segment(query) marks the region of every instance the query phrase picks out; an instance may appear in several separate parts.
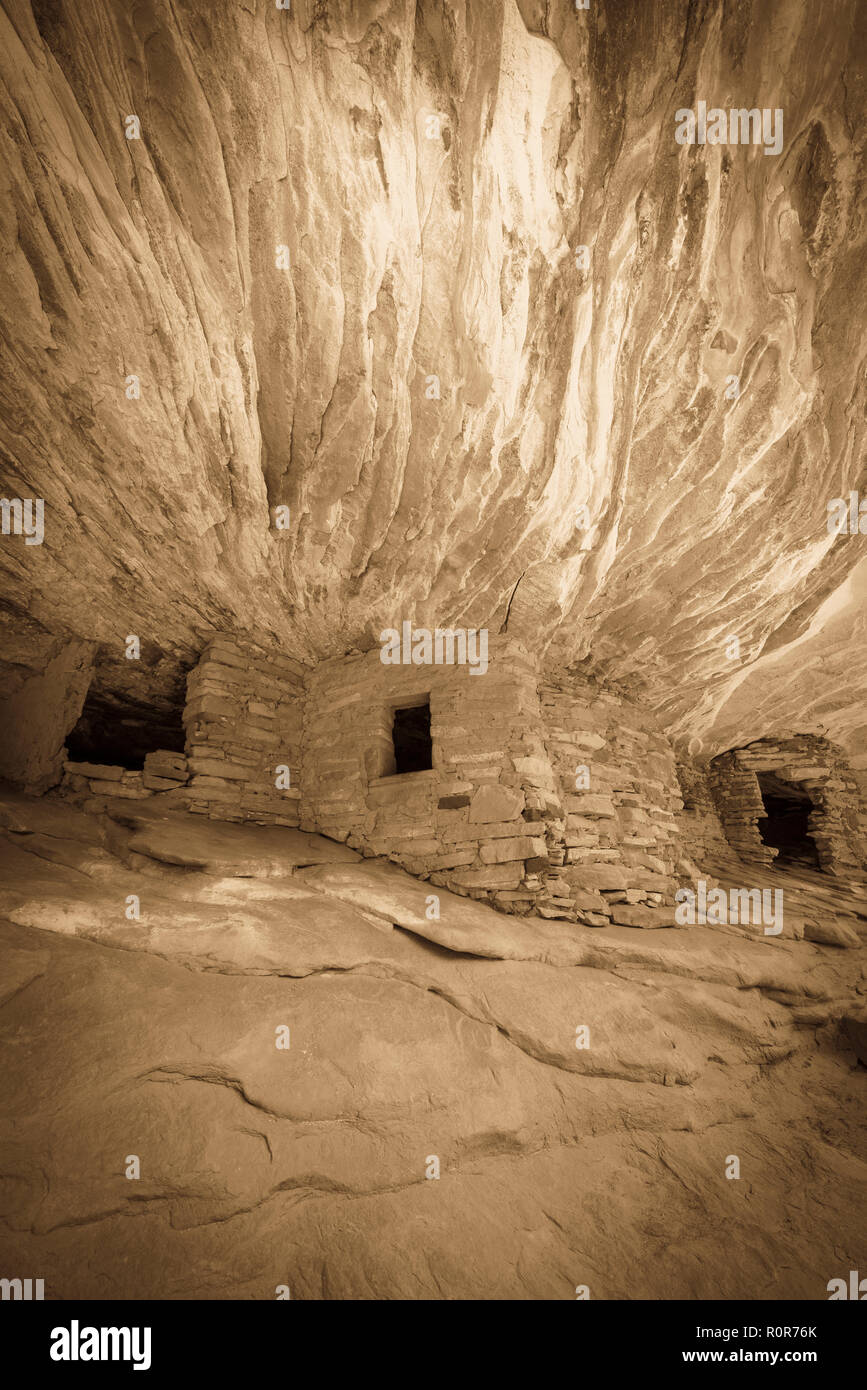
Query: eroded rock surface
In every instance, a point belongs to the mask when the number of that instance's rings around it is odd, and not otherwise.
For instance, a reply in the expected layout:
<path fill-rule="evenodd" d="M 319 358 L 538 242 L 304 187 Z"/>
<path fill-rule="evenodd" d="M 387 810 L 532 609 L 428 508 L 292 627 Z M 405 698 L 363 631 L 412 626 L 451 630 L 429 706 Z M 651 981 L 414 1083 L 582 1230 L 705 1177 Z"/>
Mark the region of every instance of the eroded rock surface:
<path fill-rule="evenodd" d="M 5 498 L 44 500 L 44 536 L 0 538 L 0 767 L 18 786 L 63 789 L 75 804 L 0 796 L 1 1252 L 5 1268 L 38 1271 L 49 1298 L 270 1298 L 285 1284 L 296 1298 L 570 1298 L 585 1284 L 594 1298 L 825 1298 L 829 1280 L 864 1266 L 865 890 L 854 849 L 814 873 L 750 865 L 757 888 L 786 887 L 785 931 L 677 925 L 674 882 L 740 886 L 738 815 L 757 849 L 760 785 L 720 823 L 702 766 L 712 755 L 795 734 L 838 744 L 861 783 L 867 778 L 865 536 L 828 530 L 831 499 L 865 496 L 864 24 L 856 0 L 553 4 L 535 0 L 305 0 L 237 5 L 6 0 L 0 4 L 0 487 Z M 376 656 L 382 630 L 403 625 L 483 629 L 527 655 L 527 690 L 513 689 L 510 711 L 451 709 L 453 786 L 391 784 L 395 682 Z M 780 146 L 676 142 L 677 113 L 701 103 L 780 113 Z M 368 654 L 377 700 L 346 682 Z M 471 898 L 489 889 L 527 916 L 508 917 Z M 848 841 L 860 833 L 855 796 L 839 798 Z M 590 719 L 559 695 L 586 684 Z"/>
<path fill-rule="evenodd" d="M 360 862 L 340 845 L 271 828 L 221 825 L 170 812 L 173 851 L 125 805 L 98 819 L 62 804 L 9 795 L 2 800 L 0 924 L 5 1107 L 0 1148 L 3 1258 L 45 1272 L 47 1297 L 272 1298 L 282 1283 L 298 1298 L 572 1298 L 581 1283 L 599 1298 L 821 1298 L 838 1269 L 858 1266 L 867 1183 L 857 1050 L 864 1025 L 864 950 L 812 944 L 789 933 L 771 941 L 736 928 L 636 931 L 510 917 L 438 889 L 439 918 L 426 915 L 427 886 L 385 862 Z M 807 877 L 790 885 L 804 911 L 839 913 L 852 897 Z M 275 835 L 289 845 L 283 877 L 274 877 Z M 726 1229 L 733 1258 L 715 1258 L 720 1229 Z M 725 1179 L 730 1155 L 740 1158 L 741 1178 Z M 132 1154 L 141 1161 L 140 1179 L 124 1176 Z M 863 944 L 864 916 L 847 914 Z M 141 920 L 129 920 L 130 894 L 137 898 Z M 589 1029 L 589 1047 L 576 1047 L 577 1029 Z M 289 1029 L 289 1049 L 276 1047 L 279 1030 Z M 441 1177 L 425 1177 L 435 1156 Z"/>

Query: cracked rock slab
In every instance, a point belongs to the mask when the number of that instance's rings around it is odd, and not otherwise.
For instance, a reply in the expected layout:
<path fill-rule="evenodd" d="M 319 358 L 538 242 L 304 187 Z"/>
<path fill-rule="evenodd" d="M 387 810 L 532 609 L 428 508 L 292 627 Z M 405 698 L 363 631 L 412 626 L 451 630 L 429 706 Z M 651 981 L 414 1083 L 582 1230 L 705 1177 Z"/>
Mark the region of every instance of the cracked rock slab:
<path fill-rule="evenodd" d="M 697 928 L 651 934 L 512 918 L 439 889 L 440 917 L 425 915 L 429 889 L 392 865 L 367 862 L 318 863 L 280 877 L 220 875 L 126 851 L 144 829 L 137 813 L 106 837 L 108 822 L 14 799 L 3 807 L 0 1033 L 4 1059 L 0 1163 L 0 1243 L 7 1261 L 45 1271 L 47 1297 L 272 1298 L 277 1284 L 289 1282 L 293 1298 L 574 1298 L 575 1284 L 589 1283 L 593 1297 L 754 1297 L 760 1274 L 769 1297 L 820 1297 L 836 1264 L 857 1261 L 867 1191 L 861 1075 L 857 1066 L 860 953 Z M 235 866 L 260 847 L 266 870 L 274 861 L 270 830 L 251 826 Z M 740 1154 L 745 1182 L 727 1182 L 723 1166 L 729 1153 Z M 141 920 L 128 921 L 122 906 L 130 892 L 141 898 Z M 717 1259 L 719 1229 L 725 1229 L 737 1258 Z M 189 817 L 197 837 L 220 832 Z M 141 1163 L 138 1179 L 125 1176 L 131 1154 Z"/>

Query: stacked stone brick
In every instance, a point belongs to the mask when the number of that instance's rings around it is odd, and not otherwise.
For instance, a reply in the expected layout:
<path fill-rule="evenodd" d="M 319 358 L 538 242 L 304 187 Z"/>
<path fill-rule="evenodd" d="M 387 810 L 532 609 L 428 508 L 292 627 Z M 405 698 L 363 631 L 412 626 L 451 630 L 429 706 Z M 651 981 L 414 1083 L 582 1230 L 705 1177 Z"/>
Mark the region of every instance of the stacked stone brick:
<path fill-rule="evenodd" d="M 303 827 L 343 840 L 367 854 L 386 856 L 413 872 L 468 896 L 497 900 L 504 906 L 529 908 L 537 894 L 525 881 L 547 862 L 539 781 L 553 783 L 545 759 L 534 665 L 522 647 L 505 639 L 490 642 L 490 672 L 474 676 L 466 665 L 384 666 L 377 651 L 320 664 L 309 678 L 304 743 Z M 392 723 L 396 706 L 430 701 L 434 765 L 429 771 L 393 776 Z"/>
<path fill-rule="evenodd" d="M 66 762 L 59 793 L 91 810 L 101 810 L 111 798 L 142 800 L 158 796 L 163 804 L 176 806 L 217 819 L 297 826 L 300 791 L 305 669 L 300 663 L 240 638 L 222 636 L 210 640 L 187 681 L 187 699 L 183 716 L 186 735 L 186 754 L 161 749 L 145 756 L 143 769 L 133 772 L 117 766 Z"/>
<path fill-rule="evenodd" d="M 684 806 L 677 819 L 685 848 L 684 868 L 694 877 L 697 866 L 731 861 L 734 856 L 733 848 L 726 837 L 711 791 L 707 767 L 684 755 L 677 761 L 677 774 Z"/>
<path fill-rule="evenodd" d="M 260 648 L 241 639 L 222 636 L 211 640 L 188 678 L 184 719 L 188 765 L 191 777 L 183 802 L 190 811 L 217 819 L 297 826 L 300 789 L 305 667 L 290 658 Z"/>
<path fill-rule="evenodd" d="M 413 873 L 468 896 L 485 899 L 505 910 L 605 925 L 613 919 L 631 925 L 660 925 L 670 920 L 680 850 L 675 817 L 681 804 L 672 750 L 650 716 L 585 681 L 539 687 L 535 662 L 518 642 L 489 638 L 489 673 L 473 677 L 467 667 L 382 665 L 378 651 L 320 664 L 308 681 L 301 826 L 344 840 L 366 854 L 387 856 Z M 428 772 L 390 776 L 391 726 L 395 706 L 430 700 L 434 767 Z M 590 790 L 575 789 L 575 769 L 589 764 Z"/>
<path fill-rule="evenodd" d="M 383 856 L 430 882 L 511 911 L 599 925 L 658 926 L 674 924 L 674 891 L 735 852 L 745 862 L 771 863 L 776 852 L 763 843 L 756 823 L 765 813 L 756 773 L 766 768 L 805 787 L 815 804 L 809 826 L 824 866 L 841 873 L 858 865 L 859 792 L 855 776 L 829 742 L 810 736 L 756 743 L 713 759 L 706 769 L 676 755 L 649 712 L 590 679 L 565 675 L 540 684 L 536 661 L 519 642 L 489 635 L 488 672 L 473 674 L 470 665 L 383 664 L 378 650 L 323 662 L 312 669 L 240 637 L 213 637 L 187 681 L 186 755 L 163 750 L 147 755 L 142 771 L 67 762 L 60 793 L 96 810 L 110 798 L 155 799 L 216 819 L 297 826 L 346 842 L 368 856 Z M 396 776 L 392 728 L 396 708 L 430 703 L 432 767 Z"/>
<path fill-rule="evenodd" d="M 551 899 L 537 908 L 543 916 L 574 916 L 594 927 L 610 921 L 624 925 L 648 927 L 673 922 L 673 902 L 683 853 L 675 816 L 682 806 L 673 751 L 650 714 L 590 681 L 568 678 L 543 686 L 541 694 L 542 716 L 562 814 L 548 823 L 549 836 L 556 849 L 545 885 Z"/>
<path fill-rule="evenodd" d="M 736 749 L 713 759 L 709 765 L 709 783 L 713 799 L 728 842 L 741 861 L 770 865 L 776 856 L 776 851 L 764 844 L 758 829 L 758 822 L 766 813 L 755 771 L 743 766 Z"/>
<path fill-rule="evenodd" d="M 150 792 L 169 792 L 178 790 L 186 785 L 190 775 L 188 761 L 186 755 L 166 750 L 160 750 L 146 754 L 144 760 L 142 779 L 143 789 Z"/>
<path fill-rule="evenodd" d="M 816 845 L 821 866 L 825 871 L 837 874 L 859 869 L 864 863 L 860 826 L 862 808 L 858 782 L 842 755 L 830 741 L 815 735 L 803 734 L 787 739 L 763 739 L 712 760 L 710 767 L 711 786 L 726 836 L 741 858 L 750 862 L 771 863 L 777 852 L 763 843 L 756 822 L 766 814 L 756 773 L 774 771 L 783 780 L 801 786 L 811 798 L 814 808 L 809 817 L 808 832 Z"/>
<path fill-rule="evenodd" d="M 186 785 L 189 775 L 186 756 L 169 750 L 160 750 L 146 755 L 143 770 L 128 770 L 119 766 L 67 761 L 63 762 L 63 776 L 58 789 L 60 795 L 90 811 L 101 811 L 108 800 L 116 798 L 135 800 L 149 799 L 155 792 L 178 791 Z"/>
<path fill-rule="evenodd" d="M 104 809 L 106 801 L 116 798 L 135 800 L 148 799 L 152 794 L 152 790 L 144 785 L 144 774 L 142 770 L 128 770 L 118 766 L 68 761 L 63 762 L 63 776 L 57 792 L 64 798 L 90 811 L 98 812 Z"/>

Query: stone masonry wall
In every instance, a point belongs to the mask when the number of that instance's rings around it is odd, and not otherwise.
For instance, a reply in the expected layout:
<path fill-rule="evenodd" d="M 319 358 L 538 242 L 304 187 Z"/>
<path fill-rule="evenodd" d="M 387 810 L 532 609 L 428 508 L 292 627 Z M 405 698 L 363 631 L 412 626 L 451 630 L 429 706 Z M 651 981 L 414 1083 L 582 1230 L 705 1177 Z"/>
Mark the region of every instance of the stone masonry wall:
<path fill-rule="evenodd" d="M 849 770 L 857 785 L 859 797 L 858 824 L 857 840 L 863 854 L 867 856 L 867 822 L 867 754 L 861 753 L 855 753 L 849 760 Z"/>
<path fill-rule="evenodd" d="M 548 824 L 551 862 L 561 864 L 556 905 L 571 898 L 579 919 L 595 926 L 612 922 L 632 926 L 656 926 L 672 920 L 674 893 L 680 880 L 691 878 L 695 866 L 686 860 L 676 818 L 682 806 L 673 750 L 651 714 L 593 682 L 569 678 L 542 686 L 541 699 L 547 744 L 556 780 L 561 815 Z"/>
<path fill-rule="evenodd" d="M 742 861 L 770 865 L 777 853 L 764 844 L 756 823 L 766 814 L 758 782 L 754 772 L 741 764 L 735 749 L 712 759 L 709 765 L 709 786 L 727 839 L 737 855 Z"/>
<path fill-rule="evenodd" d="M 695 869 L 685 858 L 675 819 L 681 804 L 673 751 L 651 715 L 586 681 L 539 685 L 535 662 L 519 644 L 502 637 L 489 638 L 489 673 L 471 677 L 468 667 L 383 665 L 378 651 L 321 663 L 310 676 L 305 720 L 301 827 L 341 839 L 368 855 L 383 855 L 417 875 L 462 894 L 485 899 L 504 910 L 603 924 L 658 925 L 670 918 L 676 884 Z M 429 771 L 389 776 L 393 709 L 430 699 L 433 768 Z M 576 767 L 589 767 L 590 788 L 576 789 Z"/>
<path fill-rule="evenodd" d="M 769 864 L 775 857 L 756 829 L 764 810 L 756 773 L 766 768 L 804 786 L 815 803 L 809 827 L 825 866 L 837 873 L 860 865 L 859 818 L 864 815 L 856 778 L 834 746 L 813 736 L 761 741 L 713 759 L 707 768 L 676 755 L 650 712 L 591 680 L 564 676 L 540 684 L 535 659 L 513 638 L 489 636 L 488 671 L 473 675 L 470 665 L 384 665 L 378 649 L 308 667 L 237 637 L 213 637 L 189 677 L 185 711 L 186 755 L 165 751 L 148 754 L 142 771 L 66 762 L 60 794 L 96 810 L 110 798 L 153 798 L 217 819 L 297 826 L 346 842 L 366 855 L 386 857 L 419 877 L 507 910 L 602 925 L 658 926 L 673 921 L 674 892 L 735 851 L 744 860 Z M 432 768 L 395 776 L 392 730 L 395 709 L 430 701 Z"/>
<path fill-rule="evenodd" d="M 58 794 L 93 811 L 103 810 L 107 801 L 115 799 L 140 800 L 159 797 L 162 805 L 183 808 L 215 819 L 298 826 L 306 667 L 282 654 L 267 652 L 242 638 L 222 636 L 210 640 L 187 680 L 187 697 L 183 717 L 186 735 L 186 754 L 163 750 L 147 754 L 141 771 L 109 765 L 65 762 Z M 278 785 L 278 767 L 288 769 L 279 776 L 289 787 Z"/>
<path fill-rule="evenodd" d="M 678 817 L 679 827 L 690 859 L 703 868 L 709 864 L 717 864 L 736 858 L 733 847 L 727 839 L 712 795 L 708 767 L 682 754 L 677 763 L 677 774 L 684 806 Z"/>
<path fill-rule="evenodd" d="M 379 650 L 321 663 L 310 676 L 305 723 L 302 827 L 339 839 L 369 855 L 383 855 L 412 872 L 467 896 L 486 898 L 510 910 L 528 910 L 539 890 L 526 882 L 546 865 L 546 839 L 539 824 L 544 810 L 543 784 L 552 782 L 543 744 L 535 665 L 523 648 L 507 639 L 489 637 L 488 672 L 472 676 L 468 665 L 383 665 Z M 433 768 L 427 771 L 390 776 L 394 708 L 430 701 Z"/>
<path fill-rule="evenodd" d="M 817 847 L 822 868 L 830 873 L 842 873 L 862 867 L 865 861 L 860 832 L 863 809 L 858 782 L 840 750 L 827 739 L 805 733 L 788 739 L 763 739 L 713 759 L 710 765 L 713 793 L 727 837 L 742 858 L 754 862 L 771 863 L 777 852 L 762 842 L 756 822 L 766 814 L 756 773 L 774 771 L 780 778 L 804 788 L 815 806 L 809 817 L 808 830 Z"/>
<path fill-rule="evenodd" d="M 118 799 L 135 800 L 148 799 L 157 794 L 177 792 L 185 786 L 190 778 L 186 756 L 169 750 L 158 750 L 146 755 L 142 770 L 128 770 L 119 766 L 67 761 L 63 764 L 64 773 L 56 794 L 92 812 L 102 812 L 108 800 Z M 176 797 L 171 804 L 182 804 Z"/>
<path fill-rule="evenodd" d="M 301 775 L 301 748 L 306 667 L 280 653 L 266 652 L 241 639 L 222 636 L 211 640 L 188 678 L 184 720 L 190 781 L 181 798 L 188 810 L 217 819 L 297 826 Z M 278 776 L 289 781 L 289 787 L 277 787 Z M 277 774 L 280 767 L 288 769 L 288 773 Z"/>

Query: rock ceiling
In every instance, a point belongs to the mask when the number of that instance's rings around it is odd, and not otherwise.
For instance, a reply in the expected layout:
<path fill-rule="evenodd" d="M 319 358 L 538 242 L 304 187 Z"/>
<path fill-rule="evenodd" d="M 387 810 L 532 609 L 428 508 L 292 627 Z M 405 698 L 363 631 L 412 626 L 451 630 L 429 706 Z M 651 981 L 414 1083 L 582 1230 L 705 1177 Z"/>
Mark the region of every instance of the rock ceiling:
<path fill-rule="evenodd" d="M 557 666 L 581 666 L 648 698 L 677 739 L 699 738 L 706 753 L 766 732 L 817 729 L 867 751 L 864 537 L 827 534 L 828 500 L 867 488 L 865 421 L 864 27 L 854 0 L 828 7 L 801 0 L 727 4 L 706 0 L 592 0 L 588 12 L 563 3 L 430 0 L 294 0 L 288 13 L 271 3 L 12 1 L 2 6 L 1 441 L 4 495 L 47 499 L 44 544 L 2 540 L 5 689 L 70 636 L 98 643 L 121 663 L 125 634 L 140 634 L 155 684 L 175 682 L 213 628 L 242 629 L 308 660 L 374 644 L 380 628 L 402 622 L 507 626 Z M 783 110 L 784 148 L 676 143 L 675 112 L 699 103 Z"/>

